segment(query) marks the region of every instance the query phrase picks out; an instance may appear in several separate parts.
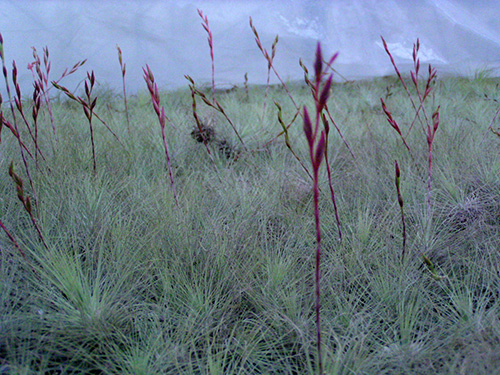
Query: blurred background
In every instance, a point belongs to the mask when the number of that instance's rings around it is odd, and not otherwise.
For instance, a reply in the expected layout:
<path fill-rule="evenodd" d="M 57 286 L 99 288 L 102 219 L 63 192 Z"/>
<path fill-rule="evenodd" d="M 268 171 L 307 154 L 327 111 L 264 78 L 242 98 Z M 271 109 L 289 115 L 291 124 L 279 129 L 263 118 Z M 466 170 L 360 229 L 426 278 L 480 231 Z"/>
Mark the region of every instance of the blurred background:
<path fill-rule="evenodd" d="M 10 72 L 13 59 L 17 63 L 22 92 L 27 94 L 32 91 L 32 74 L 26 66 L 33 61 L 32 46 L 42 57 L 43 47 L 48 46 L 52 63 L 51 79 L 57 79 L 65 68 L 70 68 L 79 60 L 88 59 L 87 63 L 74 75 L 61 82 L 71 90 L 76 90 L 88 71 L 93 70 L 101 87 L 121 91 L 121 74 L 115 45 L 120 45 L 127 68 L 127 88 L 131 94 L 146 88 L 142 75 L 142 67 L 149 64 L 161 89 L 174 89 L 188 85 L 184 74 L 191 75 L 199 84 L 209 84 L 211 80 L 211 62 L 207 36 L 197 9 L 201 9 L 208 18 L 214 43 L 216 85 L 221 88 L 242 85 L 247 72 L 249 84 L 265 84 L 267 76 L 267 63 L 257 46 L 248 20 L 251 15 L 265 49 L 270 50 L 275 36 L 280 35 L 274 64 L 283 79 L 300 80 L 304 76 L 299 64 L 300 57 L 310 67 L 313 60 L 316 42 L 321 41 L 325 56 L 340 52 L 334 68 L 338 71 L 337 80 L 360 79 L 393 74 L 393 69 L 381 43 L 380 35 L 385 38 L 398 64 L 406 74 L 412 66 L 412 46 L 420 38 L 420 58 L 422 64 L 430 63 L 438 69 L 438 75 L 483 75 L 498 76 L 500 72 L 500 2 L 471 0 L 337 0 L 326 1 L 310 0 L 179 1 L 69 0 L 0 0 L 0 31 L 3 35 L 5 59 Z M 272 83 L 278 82 L 273 74 Z M 5 94 L 3 83 L 0 91 Z"/>

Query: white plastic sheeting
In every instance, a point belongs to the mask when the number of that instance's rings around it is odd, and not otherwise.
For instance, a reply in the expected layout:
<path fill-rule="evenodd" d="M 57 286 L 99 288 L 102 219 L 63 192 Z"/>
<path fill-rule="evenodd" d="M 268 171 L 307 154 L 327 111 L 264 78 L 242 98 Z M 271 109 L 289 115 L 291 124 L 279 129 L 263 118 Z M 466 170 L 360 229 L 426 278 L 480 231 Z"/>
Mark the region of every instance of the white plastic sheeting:
<path fill-rule="evenodd" d="M 247 72 L 249 83 L 265 83 L 267 76 L 267 63 L 256 45 L 248 22 L 251 15 L 265 48 L 270 49 L 275 36 L 280 35 L 274 64 L 284 79 L 301 79 L 303 74 L 298 62 L 300 57 L 308 66 L 312 63 L 316 42 L 321 41 L 326 56 L 340 51 L 335 67 L 341 75 L 349 79 L 366 78 L 394 73 L 379 37 L 384 36 L 398 64 L 406 71 L 412 66 L 411 57 L 413 43 L 420 37 L 421 48 L 420 55 L 421 63 L 433 63 L 439 74 L 471 75 L 484 70 L 498 76 L 500 63 L 500 1 L 462 0 L 294 0 L 194 1 L 58 0 L 0 0 L 0 31 L 3 35 L 5 55 L 10 70 L 12 59 L 16 61 L 23 93 L 31 93 L 32 74 L 26 67 L 33 60 L 31 47 L 35 46 L 41 56 L 43 46 L 48 46 L 52 63 L 51 79 L 58 78 L 63 70 L 84 59 L 89 60 L 77 74 L 62 81 L 70 89 L 74 90 L 86 75 L 85 71 L 94 70 L 98 82 L 119 92 L 121 88 L 121 75 L 117 55 L 116 44 L 121 47 L 127 68 L 127 88 L 132 93 L 146 88 L 142 76 L 142 67 L 149 63 L 161 88 L 175 88 L 188 84 L 183 75 L 190 74 L 198 83 L 209 83 L 211 79 L 211 64 L 206 31 L 202 28 L 197 9 L 201 9 L 208 18 L 214 40 L 216 86 L 241 85 Z M 5 91 L 3 82 L 0 86 L 4 95 Z M 272 82 L 278 82 L 273 75 Z"/>

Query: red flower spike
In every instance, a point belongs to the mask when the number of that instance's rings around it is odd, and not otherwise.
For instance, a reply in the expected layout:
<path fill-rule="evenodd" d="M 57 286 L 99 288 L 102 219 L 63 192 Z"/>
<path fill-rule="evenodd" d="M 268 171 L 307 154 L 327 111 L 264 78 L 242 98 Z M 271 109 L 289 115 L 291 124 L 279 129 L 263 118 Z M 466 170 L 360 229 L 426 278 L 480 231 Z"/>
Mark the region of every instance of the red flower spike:
<path fill-rule="evenodd" d="M 323 123 L 326 136 L 328 137 L 329 132 L 330 128 L 329 123 L 324 113 L 322 113 L 321 116 Z"/>
<path fill-rule="evenodd" d="M 325 132 L 323 131 L 322 130 L 321 134 L 319 142 L 318 142 L 315 154 L 314 161 L 314 166 L 315 170 L 318 170 L 321 163 L 323 159 L 325 150 Z"/>
<path fill-rule="evenodd" d="M 321 47 L 319 42 L 318 41 L 316 52 L 316 57 L 314 66 L 315 72 L 317 86 L 321 78 L 322 70 L 322 63 L 323 65 L 322 56 Z"/>
<path fill-rule="evenodd" d="M 339 54 L 339 52 L 336 52 L 330 59 L 328 63 L 328 65 L 330 65 L 335 61 Z"/>
<path fill-rule="evenodd" d="M 440 107 L 439 105 L 435 112 L 432 116 L 433 122 L 433 128 L 434 134 L 437 130 L 439 125 L 440 118 L 439 120 L 439 111 Z"/>
<path fill-rule="evenodd" d="M 418 86 L 417 80 L 415 75 L 413 71 L 410 72 L 411 78 L 415 86 Z"/>
<path fill-rule="evenodd" d="M 165 127 L 166 119 L 165 110 L 164 112 L 164 108 L 163 106 L 161 110 L 160 121 L 160 125 L 162 129 Z"/>
<path fill-rule="evenodd" d="M 324 86 L 320 96 L 318 104 L 319 110 L 320 113 L 321 111 L 325 106 L 329 96 L 329 92 L 331 85 L 333 76 L 331 74 L 329 78 L 327 81 Z"/>
<path fill-rule="evenodd" d="M 312 127 L 310 119 L 306 106 L 304 106 L 304 131 L 306 138 L 308 141 L 309 145 L 311 145 L 313 141 L 312 136 Z"/>

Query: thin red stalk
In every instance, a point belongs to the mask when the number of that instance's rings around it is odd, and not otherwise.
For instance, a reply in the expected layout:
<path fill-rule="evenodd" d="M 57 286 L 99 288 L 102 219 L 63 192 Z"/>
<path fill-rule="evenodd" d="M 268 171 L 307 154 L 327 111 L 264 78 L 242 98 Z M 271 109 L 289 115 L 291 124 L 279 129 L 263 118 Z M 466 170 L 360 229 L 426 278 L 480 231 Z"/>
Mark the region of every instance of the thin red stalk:
<path fill-rule="evenodd" d="M 270 82 L 270 78 L 271 70 L 276 51 L 276 46 L 278 42 L 279 38 L 277 34 L 276 37 L 272 45 L 272 49 L 271 56 L 267 55 L 267 50 L 265 53 L 267 57 L 268 61 L 268 66 L 267 77 L 265 94 L 263 108 L 261 117 L 261 121 L 263 121 L 265 115 L 265 111 L 267 106 L 267 99 L 269 90 Z"/>
<path fill-rule="evenodd" d="M 123 144 L 118 136 L 109 126 L 95 111 L 93 114 L 94 118 L 95 117 L 100 121 L 120 144 L 121 146 L 125 148 L 125 145 Z"/>
<path fill-rule="evenodd" d="M 249 97 L 248 78 L 248 73 L 245 73 L 244 78 L 244 87 L 246 95 L 247 101 Z"/>
<path fill-rule="evenodd" d="M 330 191 L 337 223 L 338 233 L 340 242 L 342 239 L 342 235 L 341 224 L 339 216 L 338 211 L 332 179 L 331 169 L 329 160 L 328 155 L 328 143 L 329 125 L 326 118 L 323 113 L 322 115 L 325 131 L 325 159 L 328 177 Z"/>
<path fill-rule="evenodd" d="M 33 213 L 33 209 L 30 198 L 25 193 L 23 187 L 23 182 L 21 178 L 16 174 L 14 169 L 12 161 L 9 167 L 9 174 L 13 180 L 16 185 L 16 187 L 18 198 L 22 203 L 25 210 L 29 215 L 33 225 L 36 230 L 38 235 L 44 246 L 48 249 L 48 247 L 42 234 L 41 229 L 35 219 Z"/>
<path fill-rule="evenodd" d="M 33 132 L 32 128 L 29 123 L 24 112 L 22 101 L 22 97 L 20 87 L 17 81 L 17 67 L 14 61 L 13 63 L 13 83 L 15 87 L 16 95 L 14 98 L 15 103 L 18 110 L 34 143 L 35 147 L 35 160 L 37 160 L 37 155 L 39 152 L 41 156 L 45 161 L 45 159 L 38 145 L 37 138 Z M 34 106 L 36 103 L 35 95 L 38 96 L 37 92 L 37 85 L 35 82 L 34 96 L 33 94 L 34 102 Z M 36 127 L 36 117 L 34 117 L 35 123 Z"/>
<path fill-rule="evenodd" d="M 0 32 L 0 58 L 2 59 L 3 73 L 6 85 L 7 92 L 8 94 L 10 107 L 13 118 L 16 137 L 18 141 L 20 148 L 21 155 L 27 176 L 31 186 L 35 203 L 37 203 L 37 198 L 32 178 L 29 169 L 28 165 L 24 151 L 24 144 L 21 140 L 20 133 L 17 124 L 17 119 L 14 108 L 12 103 L 12 99 L 8 77 L 7 69 L 5 64 L 3 44 L 3 38 Z M 13 69 L 14 83 L 17 79 L 17 69 L 14 60 L 13 63 Z M 20 92 L 16 84 L 16 93 L 19 92 L 20 97 Z M 33 157 L 31 153 L 29 153 L 31 155 L 32 159 Z"/>
<path fill-rule="evenodd" d="M 45 72 L 42 72 L 41 61 L 38 55 L 36 48 L 32 46 L 34 62 L 29 64 L 28 65 L 28 69 L 32 71 L 34 82 L 38 85 L 41 92 L 47 105 L 48 110 L 51 122 L 53 133 L 57 142 L 57 138 L 54 120 L 52 110 L 50 98 L 47 91 L 48 89 L 48 83 L 51 66 L 49 59 L 49 52 L 47 47 L 43 48 L 44 54 L 44 64 Z"/>
<path fill-rule="evenodd" d="M 40 92 L 40 87 L 38 82 L 35 82 L 34 85 L 33 100 L 32 117 L 34 122 L 35 140 L 35 145 L 38 145 L 38 122 L 37 122 L 40 109 L 41 105 Z M 36 147 L 35 152 L 35 160 L 37 168 L 38 168 L 38 147 Z M 43 159 L 43 155 L 40 153 L 42 157 Z"/>
<path fill-rule="evenodd" d="M 355 155 L 344 136 L 340 129 L 334 120 L 329 110 L 329 109 L 328 105 L 325 105 L 325 112 L 327 113 L 330 120 L 334 126 L 337 132 L 341 138 L 343 142 L 349 151 L 353 159 L 357 160 L 356 156 Z"/>
<path fill-rule="evenodd" d="M 168 149 L 168 146 L 166 138 L 165 129 L 165 119 L 166 117 L 164 112 L 164 108 L 163 106 L 161 110 L 161 114 L 160 123 L 164 122 L 162 127 L 161 125 L 162 138 L 166 156 L 168 167 L 169 172 L 169 176 L 171 181 L 174 197 L 177 207 L 179 207 L 179 204 L 175 185 L 174 180 L 170 157 Z"/>
<path fill-rule="evenodd" d="M 124 100 L 125 111 L 126 113 L 127 126 L 127 130 L 130 134 L 130 124 L 128 106 L 126 90 L 125 78 L 126 72 L 126 65 L 127 64 L 123 63 L 122 57 L 122 53 L 121 48 L 117 45 L 116 45 L 118 53 L 118 57 L 121 69 L 122 75 L 122 84 Z"/>
<path fill-rule="evenodd" d="M 398 77 L 407 94 L 408 97 L 414 109 L 417 116 L 418 116 L 419 110 L 410 92 L 408 87 L 405 82 L 396 64 L 392 55 L 389 50 L 386 42 L 384 38 L 381 36 L 382 41 L 384 46 L 384 48 L 389 57 Z M 417 38 L 417 43 L 419 43 L 418 40 Z"/>
<path fill-rule="evenodd" d="M 195 84 L 191 77 L 187 76 L 184 76 L 192 83 L 189 86 L 191 92 L 192 102 L 192 113 L 199 131 L 208 154 L 212 157 L 211 152 L 208 146 L 208 142 L 205 135 L 205 131 L 202 126 L 202 124 L 197 113 L 196 95 L 195 88 Z"/>
<path fill-rule="evenodd" d="M 27 260 L 26 256 L 24 252 L 20 247 L 16 240 L 15 239 L 5 226 L 1 220 L 0 221 L 0 226 L 5 233 L 16 248 L 20 253 L 22 257 L 26 260 Z"/>
<path fill-rule="evenodd" d="M 392 116 L 391 112 L 387 109 L 386 105 L 383 99 L 381 97 L 381 103 L 383 111 L 386 116 L 387 120 L 389 123 L 396 131 L 400 136 L 403 143 L 411 155 L 413 156 L 410 148 L 406 141 L 405 137 L 403 135 L 399 126 Z"/>
<path fill-rule="evenodd" d="M 427 138 L 428 144 L 428 212 L 430 216 L 431 204 L 431 190 L 432 168 L 432 146 L 434 139 L 435 134 L 439 126 L 439 110 L 440 108 L 439 105 L 432 117 L 433 123 L 432 129 L 429 125 L 428 130 L 428 134 Z"/>
<path fill-rule="evenodd" d="M 329 110 L 328 104 L 325 104 L 325 110 L 328 115 L 330 121 L 331 121 L 340 137 L 354 159 L 356 160 L 356 156 L 349 145 L 340 129 L 334 120 Z M 303 64 L 302 60 L 299 60 L 299 64 L 302 68 L 304 72 L 304 79 L 307 85 L 311 88 L 311 92 L 316 101 L 317 94 L 315 89 L 315 85 L 310 81 L 309 77 L 309 73 L 307 67 Z M 336 58 L 338 54 L 335 54 L 329 62 L 324 61 L 331 70 L 335 72 L 335 71 L 332 67 L 332 63 Z"/>
<path fill-rule="evenodd" d="M 78 97 L 80 103 L 82 104 L 84 112 L 88 120 L 89 124 L 91 141 L 93 160 L 93 165 L 94 173 L 97 174 L 97 166 L 95 148 L 94 135 L 92 121 L 94 110 L 93 112 L 97 100 L 97 96 L 93 101 L 91 97 L 95 79 L 93 70 L 91 74 L 87 73 L 87 79 L 85 82 L 85 88 L 86 100 L 80 97 Z"/>
<path fill-rule="evenodd" d="M 19 139 L 19 136 L 15 129 L 15 127 L 3 117 L 3 113 L 0 109 L 0 120 L 2 124 L 1 126 L 0 124 L 0 128 L 4 125 L 6 126 L 21 144 L 22 148 L 27 152 L 31 159 L 35 159 L 35 158 L 24 143 Z M 0 94 L 0 104 L 1 102 L 1 96 Z"/>
<path fill-rule="evenodd" d="M 96 171 L 97 166 L 95 158 L 95 147 L 94 143 L 92 119 L 95 117 L 100 121 L 115 138 L 123 147 L 125 147 L 119 138 L 116 134 L 107 124 L 94 110 L 96 104 L 97 98 L 91 99 L 91 94 L 95 80 L 94 72 L 92 70 L 92 74 L 87 73 L 87 78 L 85 82 L 85 88 L 86 100 L 79 96 L 77 97 L 73 94 L 65 87 L 60 85 L 55 81 L 51 82 L 53 86 L 57 89 L 61 91 L 69 98 L 79 103 L 82 107 L 89 123 L 90 128 L 92 148 L 94 159 L 94 171 Z M 90 83 L 90 86 L 87 84 Z"/>
<path fill-rule="evenodd" d="M 316 317 L 316 330 L 317 328 L 316 337 L 317 341 L 318 363 L 318 368 L 319 374 L 323 374 L 322 359 L 321 330 L 321 319 L 320 310 L 321 294 L 320 281 L 321 275 L 320 271 L 321 251 L 321 233 L 319 209 L 318 171 L 314 170 L 314 188 L 313 192 L 314 196 L 314 206 L 315 224 L 317 245 L 316 252 L 316 264 L 315 281 L 316 285 L 315 287 L 316 301 L 315 305 Z"/>
<path fill-rule="evenodd" d="M 316 57 L 314 66 L 315 72 L 315 80 L 313 86 L 313 96 L 315 103 L 315 110 L 316 120 L 313 128 L 307 109 L 305 105 L 303 114 L 304 122 L 304 131 L 309 147 L 309 152 L 313 173 L 313 185 L 314 207 L 316 239 L 317 244 L 316 251 L 315 286 L 316 301 L 315 306 L 316 314 L 318 369 L 319 374 L 323 375 L 322 347 L 321 338 L 321 314 L 320 316 L 321 289 L 320 285 L 321 277 L 320 267 L 321 263 L 321 233 L 319 203 L 319 169 L 326 152 L 326 139 L 329 129 L 328 123 L 324 120 L 325 129 L 320 132 L 319 125 L 322 114 L 329 96 L 329 92 L 332 80 L 331 74 L 326 82 L 322 83 L 324 75 L 321 48 L 318 42 L 316 53 Z M 331 63 L 336 58 L 335 54 L 330 61 Z"/>
<path fill-rule="evenodd" d="M 253 24 L 253 21 L 251 17 L 249 19 L 251 29 L 252 29 L 255 36 L 255 40 L 258 47 L 264 56 L 276 76 L 281 83 L 287 94 L 297 110 L 300 110 L 300 108 L 295 101 L 292 96 L 286 84 L 280 76 L 276 69 L 275 68 L 272 60 L 268 52 L 264 49 L 260 40 L 260 38 L 256 29 Z"/>
<path fill-rule="evenodd" d="M 144 75 L 143 77 L 146 82 L 149 91 L 151 96 L 152 100 L 153 107 L 158 117 L 162 133 L 162 137 L 167 161 L 168 170 L 174 197 L 177 207 L 179 207 L 179 204 L 177 196 L 171 163 L 170 158 L 167 141 L 166 140 L 165 129 L 166 121 L 168 119 L 165 113 L 163 105 L 160 109 L 160 97 L 158 88 L 154 80 L 154 76 L 151 70 L 147 64 L 145 69 L 143 68 Z"/>
<path fill-rule="evenodd" d="M 399 203 L 401 216 L 403 236 L 402 250 L 401 259 L 404 260 L 406 248 L 406 227 L 404 211 L 404 203 L 401 192 L 400 187 L 400 169 L 398 164 L 396 160 L 395 163 L 395 183 L 397 191 L 398 205 Z"/>
<path fill-rule="evenodd" d="M 496 112 L 491 121 L 488 127 L 488 130 L 492 132 L 498 136 L 500 136 L 500 132 L 498 132 L 493 129 L 493 125 L 495 122 L 500 113 L 500 107 Z M 482 140 L 481 139 L 481 144 L 483 143 L 486 137 L 487 132 L 485 132 L 485 133 Z"/>
<path fill-rule="evenodd" d="M 419 39 L 413 47 L 413 53 L 414 71 L 411 72 L 411 77 L 419 102 L 419 106 L 417 107 L 414 100 L 395 63 L 393 58 L 383 37 L 381 37 L 386 51 L 390 58 L 392 64 L 415 110 L 415 117 L 410 127 L 410 131 L 418 117 L 423 126 L 426 136 L 428 148 L 427 149 L 428 166 L 427 175 L 427 203 L 428 219 L 430 223 L 431 205 L 431 192 L 432 170 L 432 146 L 436 132 L 439 126 L 439 105 L 432 117 L 432 125 L 429 120 L 426 111 L 424 103 L 433 88 L 433 83 L 436 77 L 436 70 L 429 65 L 428 68 L 428 76 L 424 93 L 421 92 L 419 86 L 419 80 L 420 62 L 418 57 L 419 45 Z M 383 109 L 388 121 L 391 125 L 400 135 L 409 151 L 409 147 L 406 142 L 401 130 L 389 111 L 388 111 L 382 98 L 381 100 Z M 426 130 L 422 120 L 418 114 L 421 109 L 425 120 Z"/>
<path fill-rule="evenodd" d="M 214 56 L 213 37 L 212 32 L 209 25 L 208 18 L 200 9 L 198 9 L 198 13 L 201 18 L 203 21 L 202 25 L 205 30 L 207 33 L 207 38 L 210 50 L 210 54 L 212 66 L 212 88 L 213 104 L 215 104 L 215 65 Z"/>

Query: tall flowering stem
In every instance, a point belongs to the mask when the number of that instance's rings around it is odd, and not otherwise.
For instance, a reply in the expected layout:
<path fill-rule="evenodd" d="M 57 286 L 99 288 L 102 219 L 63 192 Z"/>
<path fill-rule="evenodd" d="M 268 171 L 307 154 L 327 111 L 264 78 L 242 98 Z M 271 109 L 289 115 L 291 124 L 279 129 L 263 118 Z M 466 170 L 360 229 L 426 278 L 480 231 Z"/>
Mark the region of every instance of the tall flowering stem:
<path fill-rule="evenodd" d="M 128 105 L 127 97 L 125 80 L 126 70 L 126 65 L 123 61 L 122 56 L 122 52 L 121 48 L 117 45 L 116 46 L 118 54 L 118 59 L 120 64 L 122 76 L 122 86 L 124 98 L 124 103 L 126 115 L 127 125 L 127 129 L 130 134 L 130 123 Z"/>
<path fill-rule="evenodd" d="M 420 45 L 418 38 L 413 47 L 412 55 L 414 70 L 410 72 L 411 80 L 416 92 L 416 100 L 412 95 L 408 86 L 402 76 L 397 66 L 385 40 L 382 36 L 382 42 L 385 50 L 389 57 L 401 84 L 404 88 L 415 112 L 414 118 L 407 131 L 407 136 L 403 135 L 402 130 L 387 108 L 386 104 L 381 97 L 382 108 L 387 120 L 391 126 L 399 135 L 414 161 L 414 157 L 406 140 L 416 121 L 419 120 L 425 134 L 428 147 L 427 151 L 428 157 L 427 186 L 428 193 L 427 198 L 428 217 L 430 221 L 431 199 L 432 159 L 432 147 L 435 135 L 439 126 L 440 120 L 439 113 L 440 107 L 439 105 L 430 118 L 426 109 L 425 102 L 434 88 L 434 84 L 437 76 L 436 70 L 430 64 L 428 67 L 428 74 L 423 92 L 420 87 L 420 60 L 418 56 Z"/>
<path fill-rule="evenodd" d="M 143 68 L 144 75 L 143 77 L 146 82 L 149 91 L 151 95 L 153 107 L 158 117 L 162 133 L 162 137 L 167 161 L 168 168 L 171 184 L 173 190 L 175 201 L 177 206 L 179 206 L 174 180 L 168 147 L 166 139 L 165 128 L 167 118 L 170 121 L 165 114 L 164 108 L 162 105 L 160 109 L 160 98 L 159 91 L 157 85 L 154 80 L 154 76 L 151 70 L 147 64 L 145 69 Z"/>
<path fill-rule="evenodd" d="M 6 124 L 11 130 L 17 139 L 20 149 L 21 155 L 25 169 L 33 194 L 35 205 L 37 200 L 33 182 L 24 150 L 26 150 L 29 156 L 33 157 L 32 153 L 28 150 L 23 142 L 22 143 L 20 132 L 17 123 L 17 119 L 14 108 L 8 77 L 8 73 L 5 61 L 2 35 L 0 33 L 0 58 L 2 61 L 2 69 L 5 81 L 13 121 L 13 125 L 8 126 L 8 123 L 2 114 L 2 125 Z M 21 94 L 19 86 L 17 82 L 17 67 L 14 60 L 12 69 L 13 81 L 17 95 L 15 98 L 16 105 L 21 103 Z"/>
<path fill-rule="evenodd" d="M 209 46 L 210 50 L 210 54 L 212 66 L 212 101 L 214 105 L 215 103 L 215 65 L 214 54 L 213 39 L 213 35 L 209 25 L 208 18 L 200 9 L 198 9 L 198 13 L 203 22 L 202 23 L 203 28 L 204 28 L 207 33 L 207 39 Z"/>
<path fill-rule="evenodd" d="M 319 128 L 322 112 L 326 105 L 329 95 L 332 79 L 332 74 L 324 83 L 323 61 L 320 43 L 317 44 L 316 57 L 314 66 L 315 74 L 315 78 L 312 89 L 312 92 L 315 103 L 315 121 L 313 125 L 306 106 L 304 106 L 303 112 L 304 124 L 303 128 L 308 143 L 313 175 L 313 190 L 314 208 L 316 239 L 317 244 L 316 249 L 315 282 L 315 290 L 316 300 L 315 302 L 317 337 L 318 373 L 323 374 L 322 348 L 321 337 L 320 301 L 321 295 L 320 282 L 321 276 L 320 272 L 321 250 L 321 234 L 319 204 L 319 169 L 325 155 L 326 145 L 326 139 L 328 132 L 328 124 L 321 132 Z M 330 60 L 329 65 L 333 62 L 338 55 L 334 55 Z"/>

